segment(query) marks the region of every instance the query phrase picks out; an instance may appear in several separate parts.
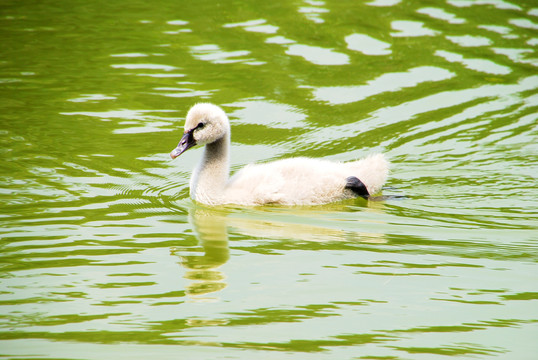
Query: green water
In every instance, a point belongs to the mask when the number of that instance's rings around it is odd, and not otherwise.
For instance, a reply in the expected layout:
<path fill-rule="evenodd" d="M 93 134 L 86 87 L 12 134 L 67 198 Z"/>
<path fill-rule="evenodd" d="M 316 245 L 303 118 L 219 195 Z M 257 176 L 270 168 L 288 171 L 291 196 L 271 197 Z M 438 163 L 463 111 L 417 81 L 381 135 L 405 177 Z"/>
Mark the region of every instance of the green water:
<path fill-rule="evenodd" d="M 538 197 L 536 193 L 538 168 L 538 2 L 529 0 L 365 1 L 39 1 L 3 0 L 0 4 L 0 220 L 1 226 L 0 357 L 12 359 L 444 359 L 536 359 L 538 348 Z M 235 170 L 248 163 L 301 155 L 346 161 L 381 151 L 392 161 L 392 171 L 381 201 L 358 200 L 318 207 L 202 208 L 188 199 L 188 180 L 202 152 L 194 149 L 172 162 L 168 155 L 180 138 L 186 110 L 198 101 L 212 101 L 227 110 L 232 124 L 232 165 Z"/>

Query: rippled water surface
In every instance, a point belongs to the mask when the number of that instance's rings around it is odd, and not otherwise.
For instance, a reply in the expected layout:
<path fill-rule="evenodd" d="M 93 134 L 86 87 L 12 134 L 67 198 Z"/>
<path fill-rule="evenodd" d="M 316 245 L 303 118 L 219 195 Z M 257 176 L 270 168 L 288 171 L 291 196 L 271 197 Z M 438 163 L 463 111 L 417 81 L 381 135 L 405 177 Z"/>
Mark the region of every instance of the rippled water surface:
<path fill-rule="evenodd" d="M 534 1 L 473 0 L 269 1 L 3 1 L 0 7 L 0 170 L 1 275 L 0 282 L 0 357 L 16 359 L 440 359 L 535 359 L 538 352 L 538 186 L 538 3 Z M 202 150 L 192 150 L 172 162 L 168 154 L 179 140 L 186 110 L 198 101 L 212 101 L 227 110 L 232 124 L 232 169 L 249 163 L 295 156 L 312 156 L 344 161 L 383 151 L 392 162 L 392 171 L 382 197 L 370 202 L 362 199 L 319 207 L 203 208 L 188 198 L 188 180 Z"/>

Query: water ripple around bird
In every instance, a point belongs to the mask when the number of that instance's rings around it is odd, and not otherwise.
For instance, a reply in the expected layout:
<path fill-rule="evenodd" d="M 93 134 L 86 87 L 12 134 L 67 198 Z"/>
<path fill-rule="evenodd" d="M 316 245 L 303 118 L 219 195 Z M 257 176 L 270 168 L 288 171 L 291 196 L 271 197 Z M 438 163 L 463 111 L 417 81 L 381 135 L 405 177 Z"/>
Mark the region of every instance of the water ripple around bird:
<path fill-rule="evenodd" d="M 118 355 L 131 358 L 228 358 L 345 359 L 349 358 L 438 359 L 447 357 L 531 359 L 536 353 L 537 250 L 536 185 L 538 144 L 537 7 L 530 2 L 450 0 L 443 2 L 384 0 L 367 1 L 194 2 L 164 0 L 157 3 L 127 1 L 41 4 L 8 1 L 0 16 L 4 36 L 0 58 L 0 231 L 2 264 L 0 299 L 2 355 L 7 358 L 103 359 Z M 193 103 L 209 101 L 221 105 L 229 115 L 232 128 L 231 167 L 234 172 L 246 164 L 304 155 L 344 162 L 382 151 L 392 161 L 391 174 L 383 192 L 369 201 L 359 199 L 315 207 L 204 207 L 189 200 L 189 178 L 203 150 L 195 148 L 172 162 L 168 154 L 179 141 L 186 112 Z"/>

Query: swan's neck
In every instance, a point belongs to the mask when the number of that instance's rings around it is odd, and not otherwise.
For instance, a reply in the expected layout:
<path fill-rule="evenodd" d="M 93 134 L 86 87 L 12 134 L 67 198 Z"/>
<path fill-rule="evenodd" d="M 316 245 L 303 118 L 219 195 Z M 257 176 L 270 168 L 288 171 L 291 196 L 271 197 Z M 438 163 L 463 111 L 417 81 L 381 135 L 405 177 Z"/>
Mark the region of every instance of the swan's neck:
<path fill-rule="evenodd" d="M 190 187 L 191 197 L 200 202 L 207 204 L 213 204 L 218 203 L 220 198 L 223 196 L 225 187 L 229 177 L 229 147 L 230 143 L 229 134 L 222 138 L 205 146 L 203 158 L 192 176 Z"/>

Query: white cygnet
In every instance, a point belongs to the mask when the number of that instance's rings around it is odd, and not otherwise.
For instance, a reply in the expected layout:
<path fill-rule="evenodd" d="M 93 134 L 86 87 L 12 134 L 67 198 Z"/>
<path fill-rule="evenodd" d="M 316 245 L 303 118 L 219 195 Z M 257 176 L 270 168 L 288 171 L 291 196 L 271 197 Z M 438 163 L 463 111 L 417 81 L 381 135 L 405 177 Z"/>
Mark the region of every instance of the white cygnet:
<path fill-rule="evenodd" d="M 174 159 L 190 148 L 196 145 L 205 145 L 205 150 L 201 161 L 192 174 L 190 182 L 190 195 L 195 201 L 209 205 L 233 204 L 246 205 L 280 204 L 285 205 L 313 205 L 329 203 L 360 196 L 366 198 L 380 190 L 387 178 L 389 164 L 382 154 L 371 155 L 363 159 L 344 163 L 304 157 L 289 158 L 272 162 L 248 165 L 229 178 L 230 123 L 222 108 L 209 103 L 198 103 L 191 108 L 186 117 L 184 134 L 178 145 L 169 155 Z"/>

